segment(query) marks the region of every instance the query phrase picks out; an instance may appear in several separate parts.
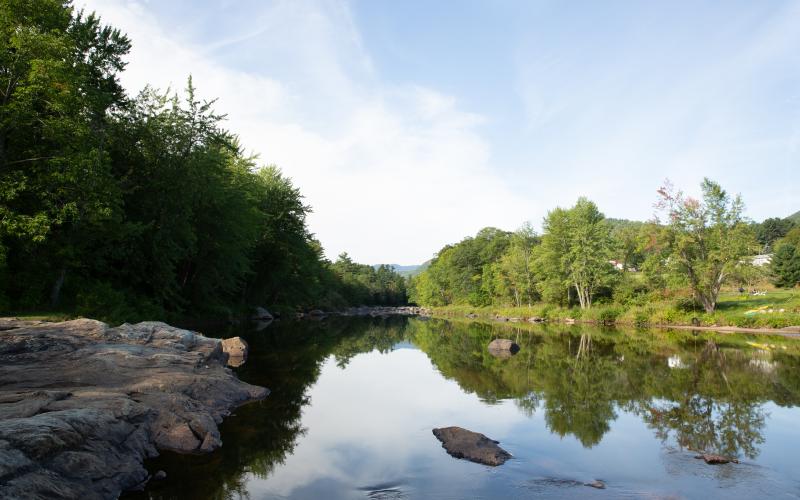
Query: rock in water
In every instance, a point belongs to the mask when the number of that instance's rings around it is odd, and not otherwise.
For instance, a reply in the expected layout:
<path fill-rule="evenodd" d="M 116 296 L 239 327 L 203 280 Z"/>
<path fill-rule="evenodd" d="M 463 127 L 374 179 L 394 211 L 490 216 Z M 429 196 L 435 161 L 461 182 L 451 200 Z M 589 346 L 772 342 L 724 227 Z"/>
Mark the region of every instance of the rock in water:
<path fill-rule="evenodd" d="M 112 328 L 98 321 L 82 319 L 58 323 L 33 323 L 0 318 L 0 499 L 78 498 L 97 499 L 116 498 L 124 491 L 140 487 L 149 479 L 142 460 L 158 454 L 157 449 L 199 454 L 221 446 L 218 425 L 232 409 L 248 401 L 264 398 L 269 390 L 241 382 L 225 365 L 227 357 L 221 341 L 157 322 L 146 322 Z"/>
<path fill-rule="evenodd" d="M 433 429 L 434 436 L 442 442 L 442 447 L 452 456 L 456 458 L 463 458 L 473 462 L 494 466 L 500 465 L 513 456 L 498 446 L 498 441 L 491 440 L 483 434 L 477 433 L 458 427 L 450 427 Z"/>
<path fill-rule="evenodd" d="M 585 486 L 587 486 L 598 489 L 605 489 L 606 487 L 605 483 L 603 481 L 599 480 L 595 480 L 593 481 L 588 483 L 584 483 Z"/>
<path fill-rule="evenodd" d="M 511 340 L 507 339 L 495 339 L 489 343 L 488 348 L 491 354 L 500 353 L 505 353 L 516 354 L 520 350 L 520 346 Z"/>
<path fill-rule="evenodd" d="M 237 367 L 242 365 L 246 361 L 248 353 L 248 345 L 246 341 L 239 336 L 222 340 L 222 351 L 228 355 L 227 366 Z"/>
<path fill-rule="evenodd" d="M 704 460 L 708 464 L 717 465 L 731 463 L 740 463 L 737 459 L 715 454 L 699 454 L 693 458 Z"/>

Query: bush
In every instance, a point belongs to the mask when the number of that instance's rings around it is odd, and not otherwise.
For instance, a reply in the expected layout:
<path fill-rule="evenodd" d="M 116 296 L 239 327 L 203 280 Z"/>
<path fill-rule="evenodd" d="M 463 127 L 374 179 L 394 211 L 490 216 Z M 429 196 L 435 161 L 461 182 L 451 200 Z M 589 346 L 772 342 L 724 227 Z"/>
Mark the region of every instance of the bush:
<path fill-rule="evenodd" d="M 94 282 L 88 285 L 82 290 L 77 293 L 75 301 L 75 310 L 79 315 L 104 321 L 113 324 L 125 322 L 132 322 L 164 317 L 163 310 L 147 300 L 120 289 L 114 287 L 107 283 Z"/>
<path fill-rule="evenodd" d="M 610 325 L 614 324 L 621 313 L 621 311 L 614 307 L 608 307 L 600 310 L 597 316 L 597 321 L 605 325 Z"/>
<path fill-rule="evenodd" d="M 654 311 L 650 308 L 645 308 L 639 309 L 634 313 L 634 325 L 638 327 L 647 327 L 650 323 L 650 319 Z"/>
<path fill-rule="evenodd" d="M 675 301 L 674 306 L 675 310 L 681 312 L 695 312 L 702 311 L 702 309 L 693 297 L 680 297 Z"/>

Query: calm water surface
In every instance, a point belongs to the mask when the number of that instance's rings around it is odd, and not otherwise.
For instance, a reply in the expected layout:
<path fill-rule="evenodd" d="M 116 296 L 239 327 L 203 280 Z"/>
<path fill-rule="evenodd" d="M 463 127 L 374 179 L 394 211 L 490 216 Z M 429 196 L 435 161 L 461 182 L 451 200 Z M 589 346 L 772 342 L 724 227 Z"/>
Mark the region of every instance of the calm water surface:
<path fill-rule="evenodd" d="M 334 320 L 274 324 L 264 330 L 245 334 L 251 349 L 250 360 L 237 371 L 243 380 L 271 388 L 269 399 L 240 408 L 221 427 L 224 446 L 212 455 L 187 457 L 167 454 L 147 464 L 152 471 L 164 469 L 169 477 L 138 496 L 144 498 L 294 498 L 335 499 L 592 497 L 596 498 L 799 498 L 800 486 L 800 342 L 690 332 L 614 331 L 576 327 L 524 327 L 399 318 Z M 494 468 L 449 457 L 431 432 L 433 427 L 457 425 L 488 435 L 515 456 L 504 465 Z M 522 350 L 510 359 L 496 359 L 485 350 L 489 340 L 500 337 L 516 339 Z M 738 457 L 742 463 L 714 467 L 694 458 L 692 450 L 704 450 Z M 608 486 L 600 491 L 582 484 L 599 478 Z"/>

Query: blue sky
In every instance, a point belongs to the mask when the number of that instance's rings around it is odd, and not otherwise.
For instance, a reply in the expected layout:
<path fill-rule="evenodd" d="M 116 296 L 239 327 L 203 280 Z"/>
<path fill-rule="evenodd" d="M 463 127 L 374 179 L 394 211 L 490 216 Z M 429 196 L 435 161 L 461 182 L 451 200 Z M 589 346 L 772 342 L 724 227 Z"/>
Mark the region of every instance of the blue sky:
<path fill-rule="evenodd" d="M 751 219 L 785 216 L 800 208 L 800 3 L 772 1 L 662 2 L 408 1 L 318 2 L 77 0 L 132 36 L 134 47 L 123 83 L 134 93 L 147 83 L 180 89 L 191 72 L 202 95 L 214 97 L 247 148 L 260 154 L 263 163 L 276 163 L 295 181 L 315 210 L 308 222 L 331 258 L 345 250 L 361 262 L 421 263 L 441 247 L 490 225 L 512 230 L 529 220 L 537 227 L 550 208 L 573 204 L 579 195 L 589 196 L 610 217 L 646 219 L 652 215 L 655 191 L 666 177 L 689 193 L 696 193 L 704 175 L 717 180 L 731 192 L 742 193 Z"/>

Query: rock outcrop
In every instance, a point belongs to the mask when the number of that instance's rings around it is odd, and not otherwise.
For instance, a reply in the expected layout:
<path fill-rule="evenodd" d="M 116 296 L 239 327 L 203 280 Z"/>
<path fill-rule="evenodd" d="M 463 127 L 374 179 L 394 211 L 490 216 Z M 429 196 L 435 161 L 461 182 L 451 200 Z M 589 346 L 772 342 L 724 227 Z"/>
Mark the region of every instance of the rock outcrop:
<path fill-rule="evenodd" d="M 497 441 L 492 440 L 484 435 L 455 426 L 451 427 L 433 429 L 434 436 L 442 442 L 442 446 L 448 454 L 456 458 L 463 458 L 473 462 L 494 466 L 501 465 L 510 458 L 511 454 L 499 447 Z"/>
<path fill-rule="evenodd" d="M 117 498 L 121 492 L 142 486 L 149 478 L 142 461 L 163 449 L 187 453 L 209 452 L 222 444 L 217 426 L 238 405 L 265 397 L 269 390 L 240 382 L 225 364 L 228 358 L 221 341 L 157 322 L 147 322 L 113 328 L 98 321 L 82 319 L 58 323 L 28 322 L 0 318 L 0 498 L 70 498 L 93 499 Z"/>

